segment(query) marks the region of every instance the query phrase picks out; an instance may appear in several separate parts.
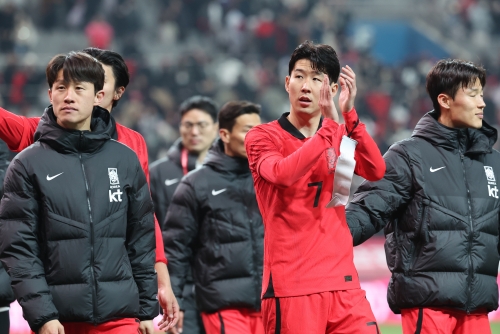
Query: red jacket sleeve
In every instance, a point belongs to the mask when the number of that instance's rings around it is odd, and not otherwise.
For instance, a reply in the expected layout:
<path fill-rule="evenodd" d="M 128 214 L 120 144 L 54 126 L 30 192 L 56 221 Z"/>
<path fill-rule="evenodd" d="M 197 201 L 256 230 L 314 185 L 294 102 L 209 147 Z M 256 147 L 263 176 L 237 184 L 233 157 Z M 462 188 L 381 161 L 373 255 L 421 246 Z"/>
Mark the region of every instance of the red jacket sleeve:
<path fill-rule="evenodd" d="M 143 137 L 138 133 L 119 124 L 117 124 L 118 141 L 125 144 L 131 148 L 137 155 L 142 168 L 146 176 L 147 182 L 149 186 L 149 173 L 148 156 L 146 143 Z M 161 231 L 159 223 L 155 214 L 154 221 L 155 219 L 155 239 L 156 247 L 155 245 L 156 262 L 162 262 L 167 264 L 167 260 L 164 251 L 164 245 Z"/>
<path fill-rule="evenodd" d="M 162 262 L 166 264 L 167 264 L 167 261 L 164 250 L 164 244 L 160 227 L 156 215 L 154 215 L 155 225 L 155 238 L 156 244 L 155 248 L 156 260 L 155 262 Z"/>
<path fill-rule="evenodd" d="M 386 168 L 385 161 L 376 143 L 366 130 L 365 124 L 361 123 L 354 107 L 351 111 L 343 114 L 345 122 L 346 130 L 350 137 L 358 142 L 355 152 L 355 158 L 356 162 L 355 173 L 356 174 L 370 181 L 377 181 L 383 178 L 385 173 Z"/>
<path fill-rule="evenodd" d="M 304 145 L 288 156 L 284 157 L 272 139 L 270 134 L 261 128 L 255 128 L 248 133 L 245 139 L 246 149 L 250 166 L 264 179 L 274 184 L 287 187 L 293 184 L 307 173 L 306 172 L 316 164 L 319 157 L 326 149 L 332 146 L 337 132 L 340 128 L 339 124 L 332 120 L 328 119 L 324 119 L 321 129 L 308 140 L 304 144 Z"/>
<path fill-rule="evenodd" d="M 15 152 L 19 152 L 30 145 L 34 142 L 34 135 L 41 117 L 34 117 L 30 118 L 12 113 L 0 107 L 0 139 L 6 142 L 10 150 Z"/>

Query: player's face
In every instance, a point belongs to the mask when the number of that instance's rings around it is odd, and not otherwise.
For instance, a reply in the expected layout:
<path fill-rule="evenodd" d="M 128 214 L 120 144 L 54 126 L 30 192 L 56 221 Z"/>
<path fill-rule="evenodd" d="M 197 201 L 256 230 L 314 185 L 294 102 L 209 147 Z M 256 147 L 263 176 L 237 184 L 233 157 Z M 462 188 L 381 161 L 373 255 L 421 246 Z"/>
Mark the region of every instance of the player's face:
<path fill-rule="evenodd" d="M 111 66 L 105 65 L 101 63 L 102 66 L 105 72 L 105 80 L 103 89 L 104 93 L 104 97 L 99 105 L 111 112 L 112 108 L 113 102 L 120 99 L 126 87 L 121 87 L 115 88 L 116 80 Z"/>
<path fill-rule="evenodd" d="M 216 138 L 218 128 L 217 123 L 214 122 L 209 114 L 202 110 L 198 109 L 193 109 L 184 114 L 181 120 L 180 127 L 180 133 L 183 145 L 188 151 L 198 154 L 208 149 Z"/>
<path fill-rule="evenodd" d="M 235 119 L 235 123 L 230 133 L 227 129 L 220 129 L 220 136 L 226 145 L 226 154 L 237 157 L 243 158 L 247 158 L 247 155 L 244 142 L 246 135 L 250 129 L 262 123 L 259 115 L 255 113 L 245 114 L 239 116 Z"/>
<path fill-rule="evenodd" d="M 320 113 L 319 105 L 320 91 L 324 75 L 324 74 L 312 69 L 310 60 L 306 59 L 301 59 L 296 62 L 290 76 L 286 76 L 285 87 L 288 93 L 291 106 L 291 112 L 306 113 L 312 115 L 316 115 Z"/>
<path fill-rule="evenodd" d="M 449 99 L 449 116 L 451 123 L 451 127 L 458 128 L 474 128 L 478 129 L 482 127 L 483 119 L 483 114 L 485 106 L 485 103 L 483 99 L 483 89 L 479 79 L 477 79 L 473 86 L 462 88 L 458 90 L 454 99 Z"/>
<path fill-rule="evenodd" d="M 93 110 L 94 105 L 98 105 L 101 101 L 104 94 L 102 90 L 98 92 L 94 92 L 94 84 L 87 82 L 64 82 L 63 70 L 60 70 L 56 80 L 49 91 L 49 95 L 50 101 L 53 106 L 54 113 L 57 119 L 57 123 L 64 128 L 76 130 L 90 130 L 91 115 Z"/>

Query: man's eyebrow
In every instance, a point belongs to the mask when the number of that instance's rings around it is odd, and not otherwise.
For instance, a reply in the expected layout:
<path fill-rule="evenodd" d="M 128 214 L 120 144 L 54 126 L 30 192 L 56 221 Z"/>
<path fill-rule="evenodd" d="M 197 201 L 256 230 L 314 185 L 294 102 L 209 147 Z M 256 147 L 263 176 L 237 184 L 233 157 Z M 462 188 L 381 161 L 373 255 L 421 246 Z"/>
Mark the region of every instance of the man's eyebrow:
<path fill-rule="evenodd" d="M 300 68 L 296 68 L 295 70 L 294 68 L 294 72 L 299 72 L 304 73 L 308 72 L 305 70 Z M 313 70 L 312 73 L 316 75 L 320 75 L 325 74 L 323 73 L 318 70 Z"/>

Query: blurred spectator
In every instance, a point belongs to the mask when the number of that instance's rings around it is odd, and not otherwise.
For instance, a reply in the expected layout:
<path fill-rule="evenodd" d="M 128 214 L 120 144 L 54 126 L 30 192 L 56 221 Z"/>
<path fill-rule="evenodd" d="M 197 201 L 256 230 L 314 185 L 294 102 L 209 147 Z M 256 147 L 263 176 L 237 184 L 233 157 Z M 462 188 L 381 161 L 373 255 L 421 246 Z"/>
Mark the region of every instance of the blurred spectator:
<path fill-rule="evenodd" d="M 114 31 L 112 26 L 99 14 L 85 27 L 85 33 L 89 43 L 89 46 L 98 48 L 103 49 L 109 49 L 112 40 L 114 35 Z"/>
<path fill-rule="evenodd" d="M 14 39 L 15 17 L 15 8 L 13 4 L 7 4 L 0 8 L 0 49 L 2 53 L 8 53 L 13 51 L 14 47 Z"/>
<path fill-rule="evenodd" d="M 416 55 L 400 64 L 383 65 L 372 53 L 374 34 L 370 29 L 360 29 L 353 35 L 349 28 L 357 14 L 356 7 L 346 0 L 251 0 L 150 0 L 146 6 L 137 0 L 16 0 L 16 5 L 3 5 L 0 9 L 0 51 L 5 57 L 0 59 L 0 101 L 14 111 L 30 114 L 47 106 L 46 90 L 42 89 L 44 68 L 36 61 L 73 48 L 82 49 L 81 40 L 102 48 L 113 48 L 124 55 L 132 77 L 130 88 L 115 116 L 123 123 L 143 133 L 150 147 L 151 160 L 158 158 L 172 143 L 179 120 L 175 112 L 180 102 L 190 96 L 200 94 L 211 97 L 222 104 L 231 99 L 255 101 L 262 105 L 262 121 L 275 119 L 289 108 L 281 77 L 288 75 L 288 60 L 282 56 L 288 55 L 297 44 L 309 39 L 331 45 L 338 51 L 342 65 L 347 64 L 354 68 L 358 78 L 358 93 L 356 107 L 361 117 L 372 124 L 374 136 L 383 152 L 397 139 L 406 136 L 423 114 L 433 108 L 426 99 L 425 76 L 435 59 Z M 480 0 L 424 0 L 421 5 L 426 10 L 413 14 L 441 32 L 441 43 L 454 42 L 463 55 L 485 65 L 491 78 L 486 86 L 487 106 L 485 110 L 486 120 L 497 124 L 500 117 L 500 19 L 500 2 Z M 64 33 L 60 41 L 37 40 L 55 28 Z"/>

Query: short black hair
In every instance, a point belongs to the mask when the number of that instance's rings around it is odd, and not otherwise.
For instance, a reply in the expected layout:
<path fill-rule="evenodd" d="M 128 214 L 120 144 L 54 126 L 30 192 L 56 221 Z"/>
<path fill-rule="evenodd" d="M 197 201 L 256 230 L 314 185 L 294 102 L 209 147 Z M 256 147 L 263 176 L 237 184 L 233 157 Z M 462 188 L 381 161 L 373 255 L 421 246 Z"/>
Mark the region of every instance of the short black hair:
<path fill-rule="evenodd" d="M 304 59 L 308 59 L 311 63 L 313 69 L 327 74 L 331 83 L 337 82 L 340 74 L 340 63 L 336 51 L 331 46 L 324 44 L 314 44 L 313 42 L 306 40 L 295 49 L 291 56 L 289 63 L 289 74 L 290 76 L 297 61 Z"/>
<path fill-rule="evenodd" d="M 261 106 L 257 104 L 252 103 L 248 101 L 230 101 L 223 105 L 218 115 L 219 129 L 226 129 L 231 132 L 236 122 L 236 118 L 242 115 L 255 113 L 256 114 L 260 114 L 261 110 Z"/>
<path fill-rule="evenodd" d="M 467 88 L 473 86 L 478 78 L 483 88 L 486 83 L 486 72 L 484 68 L 471 62 L 458 59 L 444 59 L 437 62 L 429 72 L 426 79 L 426 89 L 432 101 L 435 113 L 436 112 L 439 116 L 441 111 L 438 99 L 439 94 L 443 93 L 448 95 L 453 99 L 454 99 L 459 88 Z"/>
<path fill-rule="evenodd" d="M 115 90 L 122 86 L 126 88 L 129 84 L 130 78 L 128 67 L 125 62 L 122 56 L 116 52 L 108 50 L 103 50 L 98 48 L 92 47 L 87 48 L 82 50 L 82 51 L 94 57 L 103 64 L 111 67 L 112 69 L 115 80 Z M 112 107 L 115 107 L 118 103 L 119 100 L 113 100 Z"/>
<path fill-rule="evenodd" d="M 104 81 L 104 70 L 101 64 L 93 57 L 85 53 L 71 51 L 67 55 L 61 54 L 54 56 L 49 62 L 46 68 L 46 76 L 49 87 L 51 89 L 58 76 L 59 71 L 63 70 L 63 77 L 66 82 L 88 82 L 94 84 L 94 94 L 103 89 Z"/>
<path fill-rule="evenodd" d="M 193 109 L 199 109 L 209 114 L 214 122 L 217 122 L 217 113 L 218 107 L 216 103 L 209 97 L 196 95 L 189 98 L 182 102 L 179 108 L 180 112 L 182 118 L 185 114 Z"/>

